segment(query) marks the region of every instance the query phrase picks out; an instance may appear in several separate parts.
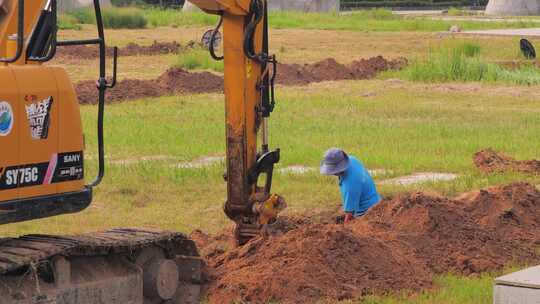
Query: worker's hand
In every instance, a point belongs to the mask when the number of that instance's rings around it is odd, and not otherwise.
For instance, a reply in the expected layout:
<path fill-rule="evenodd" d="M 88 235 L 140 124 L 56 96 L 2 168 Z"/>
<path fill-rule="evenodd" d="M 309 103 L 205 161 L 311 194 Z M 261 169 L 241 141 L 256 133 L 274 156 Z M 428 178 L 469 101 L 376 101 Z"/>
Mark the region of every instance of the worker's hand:
<path fill-rule="evenodd" d="M 351 213 L 346 213 L 345 216 L 344 223 L 346 224 L 354 220 L 353 214 Z"/>

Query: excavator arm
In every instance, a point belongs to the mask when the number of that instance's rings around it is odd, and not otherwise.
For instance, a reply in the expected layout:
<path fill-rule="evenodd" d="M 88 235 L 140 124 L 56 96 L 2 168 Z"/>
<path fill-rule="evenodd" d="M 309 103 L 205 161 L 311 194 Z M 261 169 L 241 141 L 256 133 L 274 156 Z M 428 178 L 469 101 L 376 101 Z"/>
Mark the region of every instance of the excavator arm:
<path fill-rule="evenodd" d="M 236 224 L 236 235 L 238 243 L 242 244 L 259 234 L 266 224 L 273 222 L 280 211 L 285 208 L 285 203 L 281 197 L 271 194 L 273 168 L 280 158 L 279 149 L 270 152 L 268 140 L 268 119 L 274 108 L 274 82 L 276 70 L 276 58 L 268 52 L 268 25 L 267 0 L 189 0 L 205 12 L 220 16 L 220 21 L 212 36 L 210 48 L 213 57 L 218 60 L 224 59 L 224 77 L 226 121 L 227 167 L 226 179 L 228 191 L 225 212 Z M 221 24 L 223 28 L 223 57 L 216 56 L 214 50 L 214 39 Z M 259 149 L 257 143 L 258 136 L 262 142 Z"/>

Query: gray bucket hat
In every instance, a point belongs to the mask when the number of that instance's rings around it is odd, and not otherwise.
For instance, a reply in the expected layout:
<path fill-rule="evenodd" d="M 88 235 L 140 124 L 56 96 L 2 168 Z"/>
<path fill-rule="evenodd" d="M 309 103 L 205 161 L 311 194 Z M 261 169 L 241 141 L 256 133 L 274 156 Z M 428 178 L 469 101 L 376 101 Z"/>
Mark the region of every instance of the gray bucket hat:
<path fill-rule="evenodd" d="M 336 148 L 331 148 L 325 152 L 324 158 L 321 163 L 320 173 L 326 175 L 335 175 L 344 172 L 348 167 L 350 162 L 348 156 L 342 149 Z"/>

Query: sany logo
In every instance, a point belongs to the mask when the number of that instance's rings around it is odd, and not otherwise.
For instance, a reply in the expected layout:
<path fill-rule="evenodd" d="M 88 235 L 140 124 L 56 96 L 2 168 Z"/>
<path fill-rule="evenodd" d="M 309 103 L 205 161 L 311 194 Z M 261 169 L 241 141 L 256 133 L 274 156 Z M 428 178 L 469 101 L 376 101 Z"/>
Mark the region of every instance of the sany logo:
<path fill-rule="evenodd" d="M 6 136 L 10 134 L 13 127 L 14 121 L 14 117 L 13 112 L 11 106 L 8 102 L 2 101 L 0 101 L 0 136 Z"/>

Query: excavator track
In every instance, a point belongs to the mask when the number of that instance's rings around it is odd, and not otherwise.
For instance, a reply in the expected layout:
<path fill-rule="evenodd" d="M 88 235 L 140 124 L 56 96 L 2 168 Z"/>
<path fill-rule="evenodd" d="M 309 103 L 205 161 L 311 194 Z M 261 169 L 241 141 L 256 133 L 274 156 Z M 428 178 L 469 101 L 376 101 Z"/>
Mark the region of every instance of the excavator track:
<path fill-rule="evenodd" d="M 109 231 L 69 236 L 37 235 L 29 235 L 16 238 L 0 239 L 0 304 L 9 303 L 82 303 L 172 303 L 198 303 L 201 261 L 194 242 L 181 233 L 143 229 L 114 229 Z"/>

